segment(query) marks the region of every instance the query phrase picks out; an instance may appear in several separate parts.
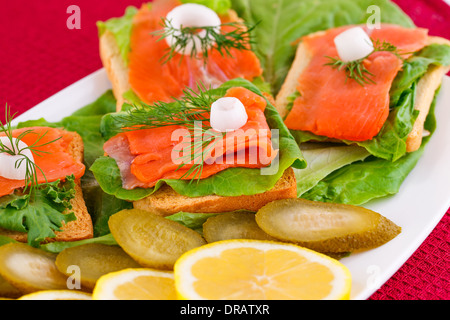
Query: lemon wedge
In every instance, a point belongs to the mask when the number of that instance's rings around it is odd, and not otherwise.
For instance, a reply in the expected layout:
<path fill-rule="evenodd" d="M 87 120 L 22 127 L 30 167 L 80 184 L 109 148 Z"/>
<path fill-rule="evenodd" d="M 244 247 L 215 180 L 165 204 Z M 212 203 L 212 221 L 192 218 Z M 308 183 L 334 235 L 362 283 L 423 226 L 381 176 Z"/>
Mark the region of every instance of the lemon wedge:
<path fill-rule="evenodd" d="M 83 292 L 70 290 L 44 290 L 24 295 L 16 300 L 92 300 L 91 295 Z"/>
<path fill-rule="evenodd" d="M 177 297 L 175 289 L 173 272 L 167 271 L 163 271 L 145 268 L 130 268 L 119 271 L 110 273 L 100 277 L 93 291 L 93 300 L 175 300 Z"/>
<path fill-rule="evenodd" d="M 193 300 L 282 300 L 328 300 L 349 299 L 351 287 L 351 275 L 349 270 L 337 260 L 311 250 L 292 244 L 260 240 L 225 240 L 202 246 L 187 252 L 178 259 L 174 266 L 175 286 L 180 299 Z"/>

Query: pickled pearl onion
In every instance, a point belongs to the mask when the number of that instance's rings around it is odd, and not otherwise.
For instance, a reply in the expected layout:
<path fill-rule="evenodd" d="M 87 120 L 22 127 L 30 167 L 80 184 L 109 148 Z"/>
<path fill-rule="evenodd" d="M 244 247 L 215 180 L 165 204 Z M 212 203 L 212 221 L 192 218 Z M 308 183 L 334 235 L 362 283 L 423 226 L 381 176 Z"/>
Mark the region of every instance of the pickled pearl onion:
<path fill-rule="evenodd" d="M 192 3 L 187 3 L 176 7 L 167 14 L 166 18 L 175 29 L 179 30 L 183 27 L 215 27 L 217 32 L 220 32 L 221 21 L 216 12 L 205 6 Z M 181 54 L 190 55 L 195 47 L 198 53 L 198 50 L 201 46 L 201 39 L 206 37 L 206 30 L 202 30 L 193 37 L 192 37 L 184 48 L 175 47 L 174 50 Z M 181 31 L 177 31 L 172 35 L 168 35 L 165 39 L 170 47 L 174 47 L 176 44 L 176 37 L 181 36 Z"/>
<path fill-rule="evenodd" d="M 247 123 L 248 117 L 245 107 L 240 100 L 234 97 L 225 97 L 217 100 L 211 106 L 211 110 L 210 123 L 212 128 L 217 131 L 222 132 L 227 132 L 236 130 L 242 127 Z"/>
<path fill-rule="evenodd" d="M 340 58 L 343 62 L 348 62 L 358 60 L 363 58 L 373 52 L 374 48 L 373 44 L 370 38 L 364 30 L 360 27 L 354 27 L 344 31 L 335 37 L 334 42 Z"/>
<path fill-rule="evenodd" d="M 4 152 L 0 154 L 0 176 L 12 180 L 24 180 L 26 175 L 26 160 L 22 161 L 18 167 L 15 165 L 20 163 L 16 162 L 27 156 L 34 164 L 34 158 L 32 154 L 31 150 L 27 149 L 28 145 L 22 141 L 18 141 L 18 149 L 22 150 L 20 155 L 11 155 Z M 6 148 L 12 149 L 11 142 L 8 137 L 0 137 L 0 141 Z M 17 149 L 17 139 L 12 138 L 13 149 Z M 16 150 L 17 154 L 18 150 Z"/>

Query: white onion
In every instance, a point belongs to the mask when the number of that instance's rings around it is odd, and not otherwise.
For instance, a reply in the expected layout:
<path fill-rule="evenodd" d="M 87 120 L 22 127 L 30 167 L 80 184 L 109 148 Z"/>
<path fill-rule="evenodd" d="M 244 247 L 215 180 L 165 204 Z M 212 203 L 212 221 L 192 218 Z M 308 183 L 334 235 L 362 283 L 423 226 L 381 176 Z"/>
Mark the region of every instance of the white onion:
<path fill-rule="evenodd" d="M 217 100 L 211 106 L 211 112 L 210 123 L 212 128 L 217 131 L 222 132 L 228 132 L 236 130 L 242 127 L 247 123 L 248 117 L 245 107 L 240 100 L 234 97 L 225 97 Z"/>
<path fill-rule="evenodd" d="M 25 149 L 21 151 L 21 155 L 11 155 L 7 153 L 0 153 L 0 176 L 8 179 L 15 180 L 24 180 L 26 173 L 26 160 L 23 160 L 18 168 L 16 168 L 16 162 L 19 160 L 24 158 L 24 156 L 28 157 L 30 160 L 34 162 L 34 159 L 31 150 L 23 148 L 28 148 L 27 144 L 20 140 L 18 144 L 19 149 Z M 12 149 L 11 142 L 8 137 L 0 137 L 1 143 L 6 147 Z M 20 151 L 16 149 L 17 139 L 12 138 L 12 142 L 16 152 Z"/>
<path fill-rule="evenodd" d="M 182 27 L 216 27 L 216 32 L 220 32 L 221 21 L 216 12 L 205 6 L 192 3 L 187 3 L 176 7 L 167 14 L 166 18 L 174 28 L 179 30 Z M 185 55 L 190 55 L 195 47 L 198 52 L 201 47 L 201 39 L 206 37 L 206 30 L 201 30 L 187 43 L 186 47 L 182 48 L 175 47 L 174 50 Z M 176 36 L 182 35 L 180 31 L 176 31 L 174 36 L 168 35 L 165 39 L 169 46 L 172 47 L 176 45 Z"/>
<path fill-rule="evenodd" d="M 340 58 L 343 62 L 348 62 L 358 60 L 363 58 L 372 53 L 374 49 L 373 44 L 370 38 L 364 30 L 360 27 L 353 27 L 341 33 L 335 37 L 334 42 Z"/>

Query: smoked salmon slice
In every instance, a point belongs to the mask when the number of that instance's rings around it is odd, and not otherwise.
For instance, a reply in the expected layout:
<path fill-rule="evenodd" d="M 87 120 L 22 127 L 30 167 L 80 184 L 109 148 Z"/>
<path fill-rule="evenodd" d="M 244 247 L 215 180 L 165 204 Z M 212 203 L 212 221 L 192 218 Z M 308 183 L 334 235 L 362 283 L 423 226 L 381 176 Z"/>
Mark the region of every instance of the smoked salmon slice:
<path fill-rule="evenodd" d="M 74 175 L 76 180 L 81 178 L 85 172 L 85 168 L 84 164 L 74 159 L 74 158 L 67 149 L 74 137 L 68 132 L 53 128 L 43 127 L 33 127 L 31 128 L 26 128 L 13 130 L 12 136 L 16 138 L 28 129 L 32 132 L 24 136 L 21 140 L 29 146 L 35 144 L 38 138 L 43 137 L 38 141 L 36 146 L 44 145 L 44 146 L 36 148 L 41 156 L 37 155 L 33 152 L 33 157 L 36 165 L 45 173 L 45 178 L 40 170 L 37 170 L 38 183 L 53 182 L 59 180 L 64 180 L 67 176 Z M 17 189 L 25 187 L 25 180 L 10 180 L 0 176 L 0 197 L 13 193 Z M 45 145 L 43 144 L 59 139 L 56 141 Z M 0 136 L 5 136 L 5 134 L 0 134 Z"/>
<path fill-rule="evenodd" d="M 189 134 L 186 128 L 181 126 L 169 126 L 150 129 L 137 130 L 120 133 L 106 142 L 104 148 L 106 154 L 115 160 L 120 170 L 124 189 L 132 189 L 137 187 L 151 188 L 161 179 L 204 179 L 230 167 L 260 168 L 268 166 L 276 156 L 278 151 L 272 148 L 270 129 L 265 118 L 264 111 L 267 103 L 265 99 L 247 89 L 240 87 L 228 89 L 226 96 L 238 98 L 245 106 L 248 117 L 247 123 L 240 129 L 223 135 L 217 132 L 211 131 L 218 140 L 207 140 L 208 136 L 202 132 L 202 137 L 206 142 L 211 141 L 203 146 L 204 150 L 202 160 L 204 162 L 201 172 L 188 172 L 198 162 L 196 158 L 186 157 L 182 150 L 191 150 L 195 137 L 184 138 Z M 209 127 L 209 123 L 203 124 Z M 181 162 L 185 165 L 180 167 Z M 178 134 L 176 130 L 181 130 Z"/>
<path fill-rule="evenodd" d="M 375 82 L 362 86 L 352 79 L 347 79 L 344 70 L 338 70 L 324 64 L 330 61 L 328 57 L 339 57 L 333 41 L 336 36 L 351 26 L 345 26 L 302 38 L 302 43 L 311 54 L 311 60 L 298 79 L 297 89 L 300 95 L 294 102 L 292 109 L 285 119 L 285 124 L 289 129 L 307 131 L 311 132 L 317 135 L 343 140 L 358 141 L 370 140 L 379 133 L 389 114 L 389 106 L 390 100 L 389 93 L 392 83 L 402 66 L 402 60 L 390 52 L 375 52 L 364 61 L 365 66 L 374 76 L 370 78 Z M 418 28 L 414 29 L 409 29 L 394 25 L 384 24 L 380 29 L 366 30 L 370 37 L 381 42 L 385 41 L 397 47 L 401 52 L 408 53 L 418 51 L 426 45 L 427 39 L 427 30 Z"/>
<path fill-rule="evenodd" d="M 176 54 L 171 60 L 164 62 L 163 57 L 170 49 L 166 41 L 160 40 L 160 36 L 154 33 L 162 30 L 162 20 L 172 9 L 182 3 L 174 0 L 157 0 L 149 4 L 144 4 L 134 18 L 130 41 L 129 66 L 129 82 L 132 89 L 142 101 L 149 104 L 159 101 L 168 102 L 183 95 L 183 90 L 187 87 L 196 89 L 198 84 L 202 84 L 208 87 L 216 87 L 229 80 L 240 77 L 250 81 L 257 77 L 262 75 L 262 70 L 259 60 L 251 50 L 244 50 L 230 49 L 231 56 L 226 53 L 222 54 L 213 48 L 209 51 L 207 61 L 187 55 Z M 230 17 L 224 15 L 221 19 L 222 23 L 230 22 Z M 228 32 L 231 26 L 223 26 L 222 32 Z"/>

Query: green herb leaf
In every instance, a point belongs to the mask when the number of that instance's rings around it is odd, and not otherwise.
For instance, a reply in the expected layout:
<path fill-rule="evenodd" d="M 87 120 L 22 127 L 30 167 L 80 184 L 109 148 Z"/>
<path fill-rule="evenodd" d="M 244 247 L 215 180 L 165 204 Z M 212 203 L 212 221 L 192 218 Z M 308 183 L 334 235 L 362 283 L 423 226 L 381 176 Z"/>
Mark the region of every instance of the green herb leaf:
<path fill-rule="evenodd" d="M 215 26 L 210 26 L 182 27 L 179 29 L 173 26 L 170 20 L 163 17 L 162 22 L 163 29 L 152 33 L 159 37 L 158 41 L 170 37 L 175 40 L 173 45 L 169 48 L 167 52 L 162 58 L 162 63 L 166 63 L 175 56 L 181 54 L 182 59 L 184 54 L 188 55 L 192 58 L 203 59 L 205 64 L 208 60 L 209 54 L 211 50 L 215 50 L 223 56 L 234 57 L 229 49 L 246 50 L 250 50 L 252 41 L 251 33 L 255 28 L 257 24 L 252 25 L 241 22 L 232 22 L 221 24 L 219 29 Z M 225 27 L 232 30 L 222 34 L 221 29 Z M 204 35 L 200 36 L 198 32 L 200 30 L 204 31 Z M 188 46 L 192 46 L 189 53 L 187 51 Z"/>
<path fill-rule="evenodd" d="M 334 145 L 332 146 L 321 144 L 308 143 L 301 146 L 302 152 L 308 164 L 307 168 L 303 169 L 294 169 L 297 182 L 297 194 L 300 196 L 318 184 L 323 179 L 331 173 L 349 164 L 357 162 L 365 159 L 370 155 L 364 148 L 357 146 Z"/>

